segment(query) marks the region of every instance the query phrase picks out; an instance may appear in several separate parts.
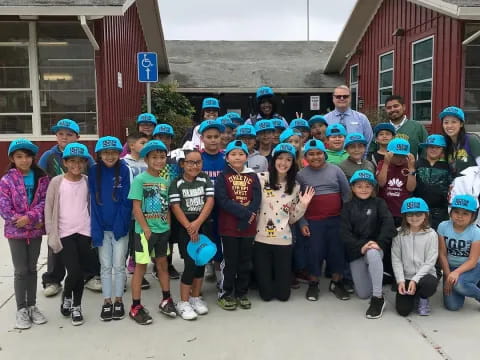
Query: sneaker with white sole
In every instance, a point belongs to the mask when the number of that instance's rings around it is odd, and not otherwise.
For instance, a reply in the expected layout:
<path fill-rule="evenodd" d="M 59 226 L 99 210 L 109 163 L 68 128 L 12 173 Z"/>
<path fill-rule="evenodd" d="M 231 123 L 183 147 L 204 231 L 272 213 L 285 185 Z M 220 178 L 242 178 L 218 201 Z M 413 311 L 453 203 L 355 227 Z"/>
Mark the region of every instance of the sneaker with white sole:
<path fill-rule="evenodd" d="M 84 323 L 84 319 L 81 311 L 81 307 L 79 306 L 73 306 L 71 312 L 71 321 L 73 326 L 78 326 L 83 324 Z"/>
<path fill-rule="evenodd" d="M 32 326 L 32 322 L 30 318 L 29 313 L 27 308 L 23 308 L 18 310 L 17 309 L 16 318 L 16 323 L 15 328 L 20 329 L 28 329 Z"/>
<path fill-rule="evenodd" d="M 159 308 L 160 312 L 170 317 L 174 318 L 177 316 L 177 312 L 175 304 L 172 299 L 173 298 L 167 298 L 169 299 L 165 299 L 159 304 Z"/>
<path fill-rule="evenodd" d="M 428 298 L 421 298 L 421 296 L 418 300 L 418 304 L 417 311 L 418 315 L 423 316 L 429 316 L 431 312 L 430 306 Z"/>
<path fill-rule="evenodd" d="M 99 276 L 96 276 L 92 278 L 85 283 L 85 288 L 86 288 L 92 291 L 101 292 L 102 290 L 101 280 Z"/>
<path fill-rule="evenodd" d="M 55 284 L 46 284 L 45 288 L 44 288 L 43 292 L 46 297 L 52 297 L 58 294 L 62 289 L 62 288 L 61 284 L 57 284 L 53 283 Z"/>
<path fill-rule="evenodd" d="M 184 320 L 194 320 L 197 318 L 197 314 L 194 310 L 189 302 L 185 301 L 180 301 L 177 305 L 176 307 L 179 314 Z"/>
<path fill-rule="evenodd" d="M 63 316 L 68 317 L 71 315 L 71 310 L 73 303 L 73 298 L 67 298 L 63 293 L 62 298 L 62 303 L 60 309 L 61 312 Z"/>
<path fill-rule="evenodd" d="M 190 297 L 189 300 L 189 302 L 194 311 L 199 315 L 204 315 L 208 313 L 208 307 L 206 302 L 200 297 Z"/>
<path fill-rule="evenodd" d="M 33 305 L 35 306 L 30 306 L 28 309 L 30 318 L 33 323 L 37 325 L 39 325 L 47 323 L 47 319 L 46 318 L 40 311 L 37 306 Z"/>

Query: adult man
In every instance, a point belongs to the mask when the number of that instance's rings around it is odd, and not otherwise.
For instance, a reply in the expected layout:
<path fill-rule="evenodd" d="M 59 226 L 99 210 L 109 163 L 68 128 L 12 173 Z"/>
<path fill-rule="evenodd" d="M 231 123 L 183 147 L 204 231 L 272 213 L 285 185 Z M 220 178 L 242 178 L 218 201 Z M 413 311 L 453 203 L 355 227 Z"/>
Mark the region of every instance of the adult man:
<path fill-rule="evenodd" d="M 410 151 L 416 158 L 417 156 L 419 144 L 426 142 L 428 134 L 424 126 L 420 123 L 413 120 L 409 120 L 405 114 L 406 109 L 404 99 L 398 95 L 390 95 L 385 101 L 385 111 L 390 122 L 394 127 L 396 131 L 396 137 L 406 139 L 410 144 Z"/>
<path fill-rule="evenodd" d="M 362 133 L 368 144 L 370 144 L 373 138 L 373 133 L 371 125 L 368 119 L 365 115 L 350 108 L 351 102 L 351 95 L 350 90 L 346 85 L 342 85 L 335 88 L 333 95 L 333 102 L 336 109 L 325 115 L 329 126 L 330 125 L 340 123 L 346 128 L 347 134 L 352 133 Z"/>

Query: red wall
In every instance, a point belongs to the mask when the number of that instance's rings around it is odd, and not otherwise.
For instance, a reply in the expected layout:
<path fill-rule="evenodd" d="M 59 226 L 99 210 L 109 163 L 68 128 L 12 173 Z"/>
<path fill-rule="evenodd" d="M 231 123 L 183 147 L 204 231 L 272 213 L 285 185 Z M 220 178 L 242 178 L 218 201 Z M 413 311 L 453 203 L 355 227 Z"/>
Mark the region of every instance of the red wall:
<path fill-rule="evenodd" d="M 441 110 L 448 105 L 461 105 L 462 55 L 462 48 L 461 43 L 463 34 L 462 22 L 411 3 L 405 0 L 384 0 L 378 11 L 357 48 L 357 54 L 352 57 L 345 68 L 344 72 L 347 82 L 349 82 L 350 65 L 359 64 L 359 98 L 364 100 L 363 112 L 369 109 L 376 109 L 378 105 L 379 55 L 394 49 L 394 72 L 393 93 L 403 96 L 406 101 L 408 116 L 411 111 L 411 43 L 434 34 L 434 56 L 432 106 L 432 113 L 433 119 L 431 131 L 440 132 L 440 124 L 436 119 Z M 398 27 L 406 30 L 404 36 L 391 36 Z"/>

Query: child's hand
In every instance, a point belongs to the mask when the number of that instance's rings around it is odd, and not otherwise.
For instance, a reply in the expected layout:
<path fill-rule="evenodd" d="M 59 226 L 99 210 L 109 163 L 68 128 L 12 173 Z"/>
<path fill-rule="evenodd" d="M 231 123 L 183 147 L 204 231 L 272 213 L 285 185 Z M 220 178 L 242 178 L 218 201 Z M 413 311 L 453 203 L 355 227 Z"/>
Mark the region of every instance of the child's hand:
<path fill-rule="evenodd" d="M 380 246 L 374 241 L 370 241 L 369 244 L 369 249 L 381 250 Z"/>
<path fill-rule="evenodd" d="M 301 227 L 301 231 L 302 235 L 306 237 L 310 237 L 311 235 L 309 228 L 309 226 L 308 225 L 304 225 L 306 226 Z"/>
<path fill-rule="evenodd" d="M 361 249 L 361 254 L 364 255 L 365 255 L 365 254 L 368 250 L 370 248 L 369 246 L 370 242 L 369 242 L 365 244 L 364 244 Z"/>
<path fill-rule="evenodd" d="M 413 154 L 409 153 L 407 156 L 407 160 L 408 168 L 410 172 L 414 172 L 415 170 L 415 158 Z"/>
<path fill-rule="evenodd" d="M 252 214 L 248 222 L 248 224 L 252 224 L 256 217 L 256 213 L 252 213 Z"/>
<path fill-rule="evenodd" d="M 28 216 L 25 215 L 18 218 L 14 221 L 16 227 L 18 228 L 22 228 L 26 225 L 30 223 L 30 218 L 29 220 Z"/>
<path fill-rule="evenodd" d="M 150 228 L 145 228 L 147 229 L 143 229 L 144 233 L 146 239 L 149 240 L 152 234 L 152 232 Z"/>
<path fill-rule="evenodd" d="M 403 281 L 401 282 L 399 282 L 397 286 L 398 286 L 398 293 L 402 295 L 407 295 L 405 287 L 405 282 Z"/>
<path fill-rule="evenodd" d="M 411 295 L 415 295 L 416 291 L 416 282 L 412 280 L 409 283 L 408 290 L 408 294 Z"/>
<path fill-rule="evenodd" d="M 387 152 L 384 157 L 384 164 L 386 165 L 390 164 L 392 158 L 394 154 L 391 152 Z"/>
<path fill-rule="evenodd" d="M 201 225 L 197 220 L 191 222 L 188 231 L 189 235 L 191 236 L 196 233 L 198 238 L 198 232 Z"/>
<path fill-rule="evenodd" d="M 198 232 L 196 233 L 190 234 L 190 240 L 194 243 L 198 241 L 199 240 L 199 236 Z"/>
<path fill-rule="evenodd" d="M 41 229 L 44 225 L 41 221 L 39 224 L 38 222 L 35 226 L 35 229 Z"/>
<path fill-rule="evenodd" d="M 299 194 L 299 200 L 302 205 L 306 207 L 308 207 L 309 204 L 315 194 L 315 190 L 313 187 L 307 186 L 304 191 L 302 195 L 301 191 Z"/>
<path fill-rule="evenodd" d="M 448 276 L 445 276 L 444 292 L 446 295 L 450 295 L 455 284 L 457 283 L 459 275 L 456 271 L 455 271 L 448 273 Z"/>
<path fill-rule="evenodd" d="M 303 113 L 296 112 L 296 117 L 299 118 L 303 118 Z"/>

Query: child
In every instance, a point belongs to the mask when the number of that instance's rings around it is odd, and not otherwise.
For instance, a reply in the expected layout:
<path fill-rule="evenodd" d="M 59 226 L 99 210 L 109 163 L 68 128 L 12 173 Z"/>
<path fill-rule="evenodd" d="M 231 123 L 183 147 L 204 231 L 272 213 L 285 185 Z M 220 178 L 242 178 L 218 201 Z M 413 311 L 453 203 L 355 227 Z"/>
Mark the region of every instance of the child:
<path fill-rule="evenodd" d="M 302 135 L 296 130 L 289 128 L 281 133 L 279 140 L 280 140 L 280 143 L 288 143 L 294 146 L 296 153 L 296 161 L 298 169 L 302 169 L 309 164 L 305 160 L 303 155 L 302 142 Z"/>
<path fill-rule="evenodd" d="M 450 220 L 442 222 L 438 227 L 439 255 L 439 261 L 443 269 L 444 281 L 443 298 L 445 308 L 452 311 L 456 311 L 462 308 L 466 297 L 471 297 L 480 302 L 480 289 L 478 286 L 480 279 L 480 267 L 479 263 L 480 249 L 480 230 L 475 224 L 476 217 L 478 216 L 478 203 L 476 199 L 470 195 L 456 195 L 451 202 Z"/>
<path fill-rule="evenodd" d="M 367 170 L 373 173 L 375 172 L 375 167 L 370 161 L 365 159 L 364 157 L 366 150 L 367 142 L 364 137 L 362 133 L 351 133 L 347 135 L 345 142 L 345 149 L 348 154 L 348 158 L 339 164 L 339 166 L 345 174 L 349 181 L 354 173 L 358 170 Z"/>
<path fill-rule="evenodd" d="M 449 187 L 453 179 L 448 163 L 444 159 L 444 150 L 446 146 L 445 138 L 441 135 L 434 134 L 428 137 L 426 143 L 420 144 L 420 148 L 427 148 L 422 152 L 427 158 L 420 157 L 417 162 L 416 169 L 416 183 L 415 196 L 419 197 L 425 200 L 430 210 L 430 225 L 435 230 L 442 221 L 448 220 L 448 195 Z"/>
<path fill-rule="evenodd" d="M 235 130 L 237 126 L 231 121 L 229 117 L 223 116 L 216 119 L 219 121 L 224 125 L 225 129 L 221 136 L 221 149 L 225 149 L 228 144 L 229 143 L 234 140 L 234 130 Z"/>
<path fill-rule="evenodd" d="M 292 129 L 299 131 L 302 135 L 302 145 L 306 143 L 310 136 L 310 127 L 309 122 L 301 118 L 297 118 L 297 119 L 292 120 L 289 127 Z"/>
<path fill-rule="evenodd" d="M 417 312 L 420 316 L 430 316 L 429 298 L 435 293 L 438 283 L 435 267 L 438 256 L 438 237 L 436 233 L 429 225 L 429 208 L 425 201 L 420 198 L 413 197 L 404 201 L 401 208 L 402 218 L 402 224 L 397 235 L 393 240 L 391 252 L 392 264 L 398 288 L 396 296 L 396 309 L 399 315 L 408 316 L 414 308 L 416 299 L 418 302 Z"/>
<path fill-rule="evenodd" d="M 256 278 L 260 296 L 265 301 L 269 301 L 275 298 L 281 301 L 287 301 L 290 296 L 291 266 L 292 252 L 292 234 L 290 225 L 294 223 L 302 217 L 314 193 L 313 188 L 309 188 L 301 195 L 300 187 L 295 181 L 295 175 L 298 170 L 295 160 L 296 156 L 295 148 L 290 144 L 283 143 L 274 147 L 272 163 L 268 173 L 262 173 L 258 174 L 262 191 L 262 198 L 257 227 L 257 233 L 255 238 L 254 255 L 255 278 Z"/>
<path fill-rule="evenodd" d="M 91 227 L 89 194 L 87 177 L 84 173 L 90 158 L 87 147 L 79 143 L 69 143 L 63 151 L 63 164 L 67 170 L 65 174 L 54 177 L 51 181 L 47 191 L 45 207 L 45 225 L 48 238 L 48 244 L 55 254 L 59 253 L 68 272 L 65 283 L 60 310 L 64 317 L 71 317 L 71 321 L 74 326 L 82 325 L 84 321 L 81 308 L 84 284 L 84 269 L 91 260 L 92 255 L 91 248 Z"/>
<path fill-rule="evenodd" d="M 378 166 L 379 162 L 384 159 L 384 157 L 387 152 L 387 146 L 390 141 L 395 137 L 396 133 L 395 127 L 390 123 L 381 123 L 376 125 L 374 129 L 375 142 L 376 146 L 372 146 L 373 150 L 369 153 L 367 158 L 376 166 Z"/>
<path fill-rule="evenodd" d="M 171 210 L 180 224 L 177 235 L 180 253 L 184 261 L 184 271 L 182 275 L 180 287 L 180 295 L 181 301 L 177 304 L 177 309 L 181 317 L 186 320 L 192 320 L 197 318 L 197 314 L 202 315 L 208 313 L 208 308 L 206 303 L 201 297 L 202 284 L 204 275 L 204 266 L 197 266 L 187 252 L 188 241 L 197 242 L 200 234 L 210 235 L 210 225 L 209 217 L 214 205 L 214 189 L 213 184 L 207 175 L 201 171 L 202 165 L 201 153 L 197 150 L 192 151 L 185 151 L 185 158 L 180 161 L 180 165 L 183 170 L 183 174 L 176 178 L 171 184 L 169 190 L 169 198 Z"/>
<path fill-rule="evenodd" d="M 10 167 L 7 173 L 0 179 L 0 215 L 4 220 L 4 236 L 8 239 L 14 268 L 14 286 L 17 309 L 16 318 L 16 329 L 28 329 L 33 324 L 43 324 L 48 321 L 36 305 L 37 277 L 37 263 L 40 251 L 42 237 L 45 233 L 44 226 L 44 214 L 45 198 L 49 180 L 48 176 L 35 164 L 35 156 L 38 151 L 38 147 L 26 139 L 20 138 L 11 142 L 8 149 L 8 156 L 10 163 Z"/>
<path fill-rule="evenodd" d="M 385 305 L 382 291 L 383 269 L 382 259 L 384 254 L 396 233 L 392 217 L 384 200 L 375 196 L 375 188 L 377 183 L 373 173 L 368 170 L 357 170 L 350 179 L 350 183 L 353 195 L 351 201 L 344 204 L 341 214 L 340 236 L 345 245 L 356 294 L 362 299 L 370 298 L 370 305 L 366 312 L 366 318 L 371 319 L 376 319 L 382 316 Z"/>
<path fill-rule="evenodd" d="M 249 152 L 248 157 L 247 163 L 247 167 L 255 171 L 253 172 L 259 173 L 264 172 L 268 170 L 268 163 L 267 158 L 263 156 L 255 149 L 256 139 L 256 133 L 255 128 L 251 125 L 240 125 L 237 129 L 235 138 L 244 142 L 247 146 Z"/>
<path fill-rule="evenodd" d="M 255 128 L 257 135 L 258 146 L 258 150 L 261 155 L 266 157 L 269 162 L 273 156 L 271 154 L 273 149 L 273 137 L 275 129 L 271 120 L 260 120 L 255 123 Z"/>
<path fill-rule="evenodd" d="M 125 267 L 125 262 L 128 246 L 128 234 L 131 221 L 132 203 L 128 198 L 130 187 L 130 170 L 124 161 L 120 160 L 120 154 L 123 147 L 117 138 L 110 136 L 99 138 L 96 144 L 95 151 L 97 155 L 97 164 L 90 168 L 88 180 L 89 184 L 91 211 L 91 232 L 93 246 L 98 248 L 101 269 L 102 291 L 104 299 L 99 320 L 106 321 L 123 319 L 125 315 L 123 300 L 123 293 L 126 280 Z M 112 299 L 113 293 L 115 297 L 113 304 Z"/>
<path fill-rule="evenodd" d="M 149 113 L 143 113 L 138 116 L 136 122 L 136 131 L 145 134 L 151 140 L 153 132 L 157 123 L 157 119 L 153 114 Z M 129 147 L 128 142 L 124 144 L 122 152 L 120 156 L 123 157 L 129 152 Z"/>
<path fill-rule="evenodd" d="M 283 119 L 275 118 L 274 118 L 270 121 L 272 121 L 274 128 L 275 129 L 274 132 L 272 145 L 275 146 L 280 143 L 280 139 L 279 138 L 281 133 L 286 129 L 285 123 Z"/>
<path fill-rule="evenodd" d="M 332 280 L 328 289 L 335 294 L 338 299 L 349 300 L 349 293 L 345 290 L 342 280 L 342 276 L 344 269 L 345 256 L 343 243 L 339 238 L 340 214 L 342 203 L 348 200 L 350 196 L 349 184 L 341 169 L 326 162 L 328 156 L 322 142 L 318 140 L 309 140 L 303 148 L 308 165 L 297 174 L 297 179 L 303 192 L 308 185 L 315 189 L 315 195 L 307 209 L 304 217 L 299 222 L 302 235 L 308 238 L 308 268 L 310 276 L 310 283 L 306 295 L 308 301 L 317 301 L 319 293 L 319 278 L 321 274 L 321 266 L 324 260 L 327 261 L 332 272 Z"/>
<path fill-rule="evenodd" d="M 223 274 L 223 281 L 217 302 L 220 307 L 226 310 L 236 310 L 237 304 L 243 309 L 251 309 L 251 303 L 247 296 L 252 260 L 253 243 L 256 232 L 257 214 L 261 199 L 261 191 L 258 178 L 253 171 L 245 166 L 248 154 L 247 146 L 239 140 L 235 140 L 226 147 L 226 158 L 227 166 L 215 183 L 215 197 L 219 210 L 219 232 L 222 242 L 224 259 Z"/>
<path fill-rule="evenodd" d="M 328 126 L 326 130 L 327 146 L 326 154 L 328 155 L 328 162 L 333 164 L 338 165 L 342 162 L 348 158 L 348 153 L 344 149 L 344 144 L 345 138 L 347 134 L 344 126 L 340 124 L 333 124 Z"/>
<path fill-rule="evenodd" d="M 315 115 L 310 118 L 308 122 L 310 127 L 310 134 L 311 138 L 319 140 L 325 143 L 326 142 L 326 138 L 325 134 L 328 123 L 325 117 L 321 115 Z"/>
<path fill-rule="evenodd" d="M 151 257 L 155 258 L 155 263 L 162 292 L 163 298 L 159 306 L 160 312 L 170 317 L 176 317 L 177 313 L 170 292 L 170 284 L 168 270 L 167 252 L 170 233 L 170 214 L 168 208 L 168 181 L 159 175 L 167 162 L 167 147 L 159 140 L 150 140 L 143 148 L 140 153 L 147 165 L 147 171 L 137 176 L 132 183 L 128 197 L 133 201 L 133 213 L 135 217 L 135 259 L 136 265 L 131 283 L 133 303 L 128 315 L 139 324 L 143 325 L 152 324 L 152 319 L 141 303 L 141 282 Z"/>

